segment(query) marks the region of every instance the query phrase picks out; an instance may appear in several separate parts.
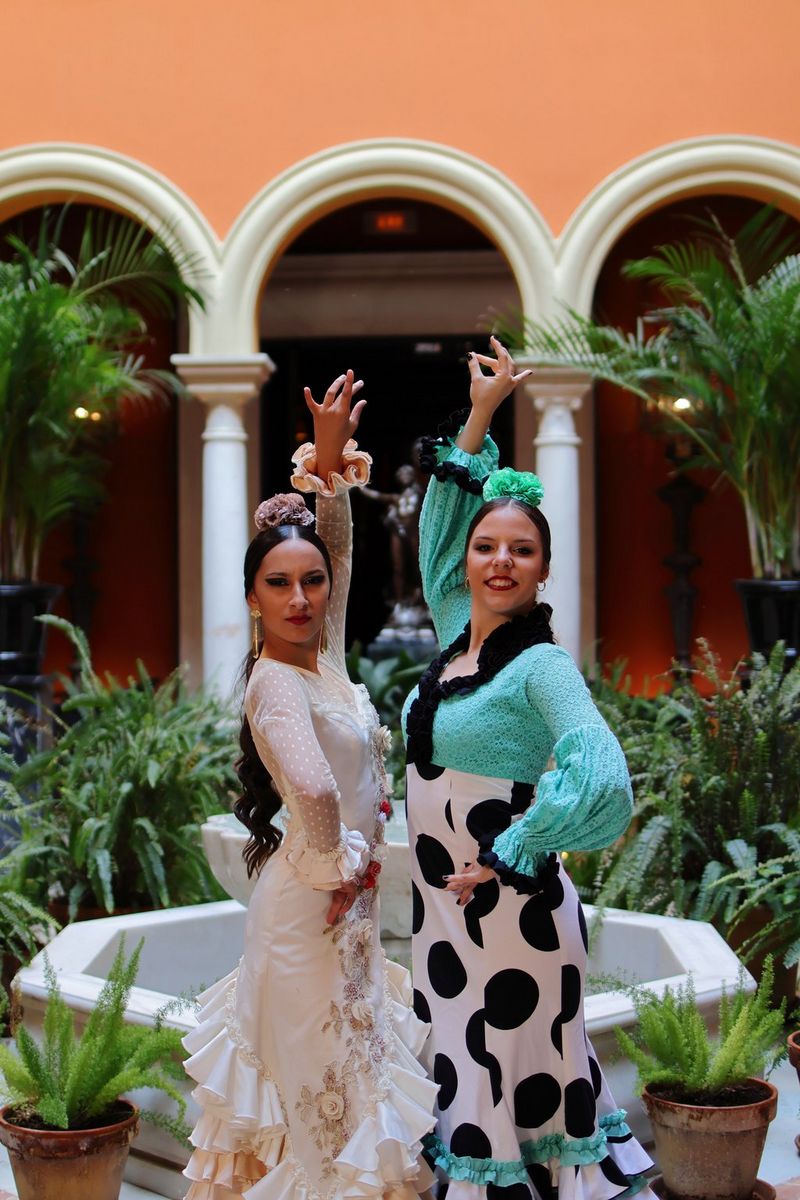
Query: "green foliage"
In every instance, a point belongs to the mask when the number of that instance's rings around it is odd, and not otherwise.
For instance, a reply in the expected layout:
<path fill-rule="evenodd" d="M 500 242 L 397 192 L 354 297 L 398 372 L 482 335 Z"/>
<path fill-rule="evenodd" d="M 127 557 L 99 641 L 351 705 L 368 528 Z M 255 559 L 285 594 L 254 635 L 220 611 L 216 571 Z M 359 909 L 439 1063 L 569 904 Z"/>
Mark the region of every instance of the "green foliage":
<path fill-rule="evenodd" d="M 382 722 L 389 728 L 392 740 L 391 748 L 386 757 L 386 770 L 392 777 L 394 788 L 393 797 L 394 803 L 402 803 L 405 795 L 405 751 L 401 728 L 402 706 L 408 694 L 417 683 L 428 664 L 415 662 L 406 652 L 385 659 L 373 660 L 362 654 L 360 644 L 356 641 L 347 657 L 348 672 L 353 682 L 363 684 L 366 688 Z"/>
<path fill-rule="evenodd" d="M 658 400 L 668 426 L 689 438 L 697 454 L 692 464 L 711 468 L 736 489 L 746 512 L 753 575 L 780 578 L 800 575 L 800 257 L 795 236 L 788 231 L 788 218 L 770 208 L 760 209 L 734 238 L 727 235 L 714 216 L 698 224 L 694 238 L 658 248 L 653 255 L 626 264 L 625 274 L 657 284 L 669 303 L 647 311 L 633 332 L 598 324 L 571 310 L 563 319 L 544 324 L 507 317 L 494 324 L 498 335 L 547 364 L 575 367 L 638 396 L 646 405 Z M 691 418 L 664 401 L 688 397 L 692 402 Z"/>
<path fill-rule="evenodd" d="M 634 819 L 623 841 L 596 856 L 584 897 L 600 905 L 712 920 L 726 937 L 741 919 L 749 896 L 770 908 L 778 940 L 769 944 L 783 953 L 796 937 L 796 879 L 785 856 L 796 862 L 800 816 L 800 669 L 783 672 L 784 650 L 778 644 L 768 660 L 756 655 L 746 688 L 738 671 L 725 676 L 709 647 L 703 642 L 691 676 L 679 681 L 672 692 L 650 700 L 631 697 L 607 681 L 593 684 L 598 705 L 622 744 L 631 770 L 635 798 Z M 767 879 L 761 880 L 759 865 L 780 858 Z M 756 949 L 746 946 L 747 962 Z M 758 880 L 770 886 L 755 888 Z"/>
<path fill-rule="evenodd" d="M 736 871 L 722 876 L 714 882 L 713 887 L 727 889 L 742 899 L 730 917 L 730 932 L 735 935 L 741 930 L 749 917 L 761 915 L 762 910 L 767 909 L 768 915 L 755 932 L 747 936 L 739 948 L 739 953 L 745 961 L 752 960 L 769 949 L 779 947 L 783 950 L 783 964 L 789 968 L 800 962 L 800 850 L 800 835 L 793 829 L 780 828 L 778 832 L 788 848 L 788 853 L 758 862 L 753 855 L 748 855 L 745 864 Z"/>
<path fill-rule="evenodd" d="M 125 1093 L 144 1087 L 160 1090 L 173 1099 L 178 1109 L 177 1119 L 145 1111 L 141 1114 L 181 1139 L 189 1133 L 183 1122 L 186 1104 L 176 1085 L 183 1077 L 181 1065 L 183 1054 L 180 1033 L 157 1022 L 154 1026 L 125 1024 L 124 1015 L 136 977 L 143 940 L 126 961 L 123 938 L 96 1004 L 80 1037 L 75 1034 L 73 1015 L 61 995 L 53 965 L 45 958 L 48 998 L 40 1047 L 23 1025 L 19 1027 L 15 1035 L 16 1053 L 0 1044 L 0 1075 L 4 1083 L 5 1099 L 24 1120 L 36 1117 L 54 1129 L 90 1128 L 93 1120 L 101 1121 L 117 1099 Z"/>
<path fill-rule="evenodd" d="M 0 580 L 35 579 L 43 540 L 49 531 L 76 510 L 90 508 L 102 498 L 101 430 L 108 430 L 122 398 L 153 398 L 178 384 L 171 374 L 145 369 L 140 349 L 147 333 L 142 312 L 167 312 L 179 298 L 202 304 L 199 291 L 185 280 L 197 274 L 195 264 L 180 253 L 168 228 L 158 237 L 126 217 L 106 212 L 87 216 L 78 255 L 70 258 L 61 247 L 62 219 L 54 226 L 46 214 L 36 247 L 13 237 L 6 238 L 12 258 L 0 263 L 0 427 L 3 431 L 0 455 Z M 95 420 L 77 418 L 77 408 L 98 416 Z"/>
<path fill-rule="evenodd" d="M 770 998 L 773 982 L 773 960 L 768 956 L 757 992 L 747 995 L 742 972 L 732 997 L 723 992 L 719 1010 L 719 1033 L 712 1037 L 698 1008 L 692 979 L 674 989 L 666 988 L 662 996 L 639 985 L 623 988 L 633 1001 L 638 1023 L 633 1036 L 619 1028 L 615 1029 L 618 1045 L 637 1068 L 637 1090 L 656 1084 L 665 1085 L 691 1097 L 692 1101 L 712 1104 L 721 1091 L 750 1077 L 763 1077 L 783 1055 L 782 1036 L 785 1003 L 773 1008 Z"/>
<path fill-rule="evenodd" d="M 20 765 L 11 763 L 2 790 L 1 824 L 16 843 L 5 860 L 26 895 L 38 903 L 67 897 L 70 919 L 81 902 L 112 912 L 116 909 L 193 903 L 226 898 L 213 877 L 200 844 L 199 825 L 211 814 L 228 809 L 236 780 L 233 768 L 237 722 L 235 716 L 214 694 L 189 692 L 178 670 L 155 688 L 142 664 L 124 686 L 109 675 L 102 681 L 92 667 L 88 646 L 81 632 L 59 618 L 47 617 L 42 619 L 65 632 L 77 647 L 80 670 L 77 685 L 64 680 L 68 695 L 62 709 L 72 723 L 59 721 L 55 742 Z"/>

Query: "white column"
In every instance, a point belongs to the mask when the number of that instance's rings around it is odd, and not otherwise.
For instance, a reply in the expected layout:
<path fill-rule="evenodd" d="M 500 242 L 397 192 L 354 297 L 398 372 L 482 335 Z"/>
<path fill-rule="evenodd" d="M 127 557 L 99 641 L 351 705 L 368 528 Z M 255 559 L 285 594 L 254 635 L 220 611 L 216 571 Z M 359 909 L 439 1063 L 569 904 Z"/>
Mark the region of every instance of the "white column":
<path fill-rule="evenodd" d="M 247 437 L 243 422 L 244 408 L 275 369 L 266 353 L 226 358 L 175 354 L 171 360 L 189 391 L 206 406 L 202 461 L 202 611 L 203 681 L 225 695 L 232 692 L 249 642 L 248 614 L 243 591 L 243 561 L 250 534 L 250 516 L 247 510 Z"/>
<path fill-rule="evenodd" d="M 577 433 L 573 414 L 579 409 L 591 386 L 590 377 L 570 369 L 538 367 L 517 359 L 518 369 L 523 365 L 532 367 L 533 373 L 524 386 L 541 416 L 534 444 L 536 448 L 536 469 L 544 488 L 542 510 L 550 524 L 552 535 L 551 577 L 542 597 L 553 606 L 553 626 L 558 640 L 581 666 L 581 570 L 579 451 L 581 441 Z"/>

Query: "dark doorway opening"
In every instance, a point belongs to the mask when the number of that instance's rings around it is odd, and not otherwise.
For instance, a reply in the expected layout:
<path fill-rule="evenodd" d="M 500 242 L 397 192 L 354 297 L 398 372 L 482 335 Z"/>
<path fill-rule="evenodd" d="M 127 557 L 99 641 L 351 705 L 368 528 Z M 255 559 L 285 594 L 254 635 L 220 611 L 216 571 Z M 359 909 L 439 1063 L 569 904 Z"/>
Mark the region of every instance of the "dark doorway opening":
<path fill-rule="evenodd" d="M 484 340 L 471 335 L 438 337 L 427 333 L 418 337 L 396 337 L 265 340 L 261 348 L 270 355 L 277 369 L 261 396 L 261 494 L 265 496 L 288 489 L 291 456 L 297 445 L 311 438 L 311 422 L 302 394 L 306 384 L 319 401 L 332 380 L 350 366 L 365 383 L 363 395 L 369 401 L 359 429 L 358 443 L 373 456 L 372 486 L 383 492 L 394 492 L 396 468 L 410 461 L 413 442 L 422 434 L 435 432 L 441 421 L 469 404 L 466 356 L 470 349 L 484 349 Z M 356 639 L 365 647 L 378 633 L 388 616 L 390 571 L 388 534 L 382 522 L 383 508 L 357 496 L 353 501 L 354 525 L 354 558 L 347 631 L 348 646 Z M 501 406 L 493 431 L 503 461 L 511 461 L 513 450 L 513 404 Z"/>

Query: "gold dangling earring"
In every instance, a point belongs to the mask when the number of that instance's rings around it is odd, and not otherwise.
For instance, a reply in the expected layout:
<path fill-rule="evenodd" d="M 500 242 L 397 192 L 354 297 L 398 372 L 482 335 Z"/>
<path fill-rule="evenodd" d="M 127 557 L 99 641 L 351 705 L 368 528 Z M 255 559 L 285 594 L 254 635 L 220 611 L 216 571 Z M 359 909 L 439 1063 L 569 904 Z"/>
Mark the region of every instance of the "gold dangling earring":
<path fill-rule="evenodd" d="M 328 647 L 327 628 L 326 624 L 323 623 L 320 636 L 319 648 L 318 653 L 323 654 L 326 652 Z"/>
<path fill-rule="evenodd" d="M 251 609 L 250 613 L 252 621 L 252 633 L 251 652 L 254 659 L 259 657 L 263 640 L 263 631 L 261 614 L 259 610 Z"/>

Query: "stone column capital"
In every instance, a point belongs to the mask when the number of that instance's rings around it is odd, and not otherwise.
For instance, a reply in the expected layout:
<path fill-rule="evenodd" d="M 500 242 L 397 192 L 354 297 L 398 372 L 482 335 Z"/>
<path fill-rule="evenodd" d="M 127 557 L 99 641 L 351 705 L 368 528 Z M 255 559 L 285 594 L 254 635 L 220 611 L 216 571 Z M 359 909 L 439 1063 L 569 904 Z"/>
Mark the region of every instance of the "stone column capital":
<path fill-rule="evenodd" d="M 171 361 L 178 375 L 194 397 L 208 406 L 225 405 L 231 407 L 242 407 L 254 396 L 275 371 L 275 365 L 266 353 L 237 356 L 206 356 L 187 354 L 176 354 L 171 357 Z"/>
<path fill-rule="evenodd" d="M 552 406 L 557 406 L 572 412 L 580 409 L 586 396 L 592 388 L 592 377 L 588 373 L 568 367 L 547 367 L 538 365 L 535 359 L 523 357 L 514 358 L 517 370 L 528 368 L 533 372 L 524 383 L 525 391 L 531 398 L 537 411 L 542 412 Z"/>

